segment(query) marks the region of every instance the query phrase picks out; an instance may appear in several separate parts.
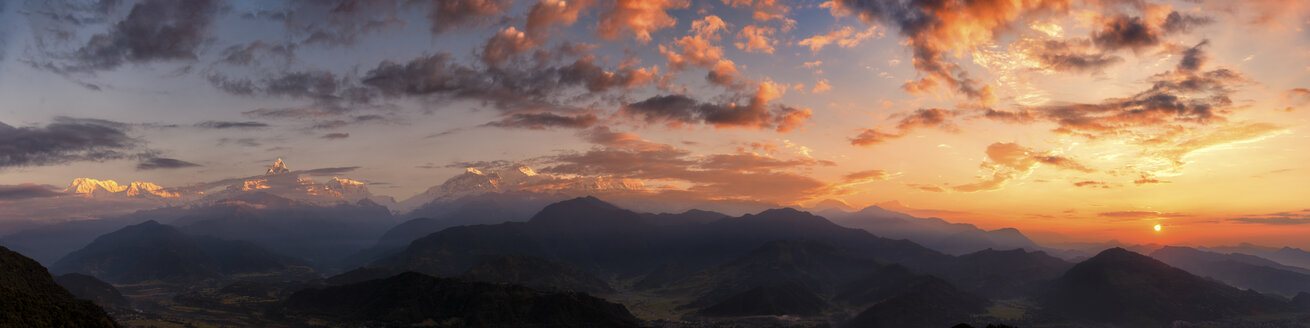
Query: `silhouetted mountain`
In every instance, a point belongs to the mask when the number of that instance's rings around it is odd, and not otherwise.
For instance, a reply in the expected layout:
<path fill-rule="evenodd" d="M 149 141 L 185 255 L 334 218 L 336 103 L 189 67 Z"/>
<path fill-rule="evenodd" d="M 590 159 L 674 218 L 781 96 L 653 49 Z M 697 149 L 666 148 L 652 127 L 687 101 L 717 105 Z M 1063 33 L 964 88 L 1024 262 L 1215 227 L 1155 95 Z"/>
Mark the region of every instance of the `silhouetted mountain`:
<path fill-rule="evenodd" d="M 51 265 L 67 254 L 83 247 L 99 236 L 116 230 L 128 225 L 146 221 L 146 219 L 136 220 L 132 218 L 110 218 L 93 220 L 79 220 L 55 223 L 14 232 L 0 238 L 0 244 L 27 255 L 46 266 Z M 173 208 L 154 210 L 157 211 L 167 211 Z"/>
<path fill-rule="evenodd" d="M 339 204 L 331 206 L 322 206 L 301 203 L 270 194 L 253 192 L 240 194 L 238 198 L 217 202 L 211 205 L 189 209 L 186 214 L 172 223 L 182 231 L 197 235 L 206 235 L 225 239 L 248 241 L 282 254 L 307 260 L 309 264 L 320 269 L 332 269 L 338 266 L 340 260 L 375 243 L 380 234 L 395 223 L 388 209 L 366 199 L 354 204 Z"/>
<path fill-rule="evenodd" d="M 0 326 L 7 327 L 118 327 L 114 320 L 102 309 L 90 301 L 76 299 L 73 294 L 58 285 L 47 270 L 35 261 L 0 246 Z"/>
<path fill-rule="evenodd" d="M 327 278 L 324 282 L 329 285 L 341 285 L 352 284 L 372 280 L 382 279 L 394 276 L 406 272 L 400 269 L 384 267 L 362 267 Z"/>
<path fill-rule="evenodd" d="M 642 213 L 641 215 L 646 223 L 657 226 L 695 225 L 709 223 L 721 219 L 729 217 L 728 215 L 716 212 L 692 209 L 681 213 L 673 214 L 669 213 L 651 214 Z"/>
<path fill-rule="evenodd" d="M 1238 253 L 1256 256 L 1267 259 L 1272 260 L 1284 265 L 1296 267 L 1306 270 L 1310 270 L 1310 253 L 1299 248 L 1285 247 L 1268 247 L 1255 245 L 1248 243 L 1242 243 L 1236 246 L 1206 247 L 1200 247 L 1201 250 L 1211 251 L 1225 253 Z"/>
<path fill-rule="evenodd" d="M 902 294 L 883 301 L 861 312 L 854 318 L 842 326 L 847 327 L 891 327 L 904 328 L 927 327 L 947 327 L 960 322 L 967 321 L 974 314 L 984 312 L 988 301 L 983 298 L 959 291 L 946 281 L 929 276 L 925 279 L 919 279 Z"/>
<path fill-rule="evenodd" d="M 525 254 L 570 265 L 596 275 L 639 276 L 663 270 L 663 277 L 652 281 L 672 281 L 697 271 L 738 258 L 771 240 L 817 240 L 880 261 L 903 263 L 911 267 L 937 266 L 951 258 L 908 241 L 882 239 L 861 230 L 841 227 L 821 217 L 790 209 L 769 210 L 755 215 L 721 219 L 705 224 L 653 225 L 643 215 L 614 206 L 592 197 L 585 197 L 549 205 L 526 223 L 506 223 L 495 225 L 454 227 L 418 239 L 403 251 L 373 263 L 374 266 L 384 266 L 441 275 L 455 275 L 496 255 Z M 641 284 L 649 288 L 660 284 Z"/>
<path fill-rule="evenodd" d="M 1222 254 L 1203 251 L 1188 247 L 1167 246 L 1150 254 L 1153 258 L 1196 275 L 1216 279 L 1236 287 L 1253 289 L 1265 293 L 1273 293 L 1291 297 L 1301 292 L 1310 292 L 1310 275 L 1298 272 L 1298 268 L 1285 266 L 1256 256 L 1240 254 Z"/>
<path fill-rule="evenodd" d="M 843 302 L 853 305 L 870 305 L 906 293 L 910 287 L 917 285 L 926 279 L 940 279 L 912 272 L 903 266 L 896 264 L 892 264 L 880 268 L 853 281 L 840 286 L 834 300 Z"/>
<path fill-rule="evenodd" d="M 784 292 L 793 287 L 800 288 L 810 295 L 834 293 L 836 286 L 852 281 L 878 268 L 878 264 L 873 260 L 857 257 L 826 244 L 818 242 L 772 241 L 741 257 L 727 263 L 706 269 L 679 280 L 666 284 L 660 292 L 667 294 L 694 297 L 695 301 L 685 306 L 696 308 L 707 308 L 762 286 L 770 287 L 758 292 Z M 780 289 L 783 284 L 788 287 Z"/>
<path fill-rule="evenodd" d="M 762 285 L 731 296 L 718 303 L 702 309 L 699 313 L 706 316 L 735 316 L 778 315 L 813 316 L 819 314 L 828 307 L 827 302 L 804 286 L 794 282 L 785 282 L 777 284 Z"/>
<path fill-rule="evenodd" d="M 959 255 L 986 249 L 1007 249 L 1022 248 L 1030 250 L 1038 250 L 1039 246 L 1016 229 L 1006 228 L 990 231 L 982 230 L 971 224 L 948 222 L 939 218 L 918 218 L 903 213 L 887 210 L 877 206 L 871 206 L 854 213 L 832 210 L 820 213 L 844 226 L 861 229 L 882 237 L 896 239 L 908 239 L 927 247 L 945 253 Z"/>
<path fill-rule="evenodd" d="M 940 270 L 939 274 L 962 290 L 979 295 L 991 297 L 1012 297 L 1032 293 L 1044 282 L 1057 278 L 1074 265 L 1040 251 L 1030 252 L 1020 249 L 1002 251 L 989 249 L 960 256 L 944 270 Z"/>
<path fill-rule="evenodd" d="M 54 278 L 56 283 L 72 293 L 76 298 L 91 301 L 104 308 L 129 308 L 130 304 L 126 298 L 114 287 L 110 284 L 91 276 L 77 273 L 69 273 Z"/>
<path fill-rule="evenodd" d="M 151 280 L 183 282 L 218 278 L 231 274 L 277 273 L 287 271 L 297 264 L 294 260 L 273 254 L 255 245 L 245 242 L 221 240 L 207 237 L 195 237 L 183 234 L 175 228 L 152 221 L 148 221 L 101 236 L 85 247 L 66 256 L 51 267 L 52 271 L 63 273 L 84 273 L 113 283 L 133 283 Z"/>
<path fill-rule="evenodd" d="M 510 283 L 520 285 L 540 290 L 573 291 L 594 294 L 613 293 L 614 289 L 600 279 L 579 269 L 566 264 L 549 261 L 526 255 L 505 255 L 492 258 L 471 268 L 458 277 L 463 280 L 499 283 Z"/>
<path fill-rule="evenodd" d="M 412 212 L 403 216 L 413 218 L 387 230 L 374 246 L 355 256 L 354 264 L 362 264 L 404 248 L 411 242 L 426 235 L 451 227 L 467 225 L 492 224 L 526 221 L 548 204 L 562 200 L 564 196 L 519 191 L 513 192 L 480 194 L 463 197 L 452 201 L 439 201 L 427 204 Z"/>
<path fill-rule="evenodd" d="M 1044 307 L 1044 316 L 1052 320 L 1071 320 L 1137 326 L 1157 326 L 1177 320 L 1212 320 L 1235 316 L 1269 313 L 1281 310 L 1284 305 L 1282 301 L 1251 291 L 1245 291 L 1199 277 L 1146 256 L 1120 248 L 1112 248 L 1074 266 L 1052 284 L 1038 299 Z"/>
<path fill-rule="evenodd" d="M 1310 293 L 1306 292 L 1301 292 L 1294 296 L 1289 304 L 1293 309 L 1294 311 L 1303 312 L 1310 312 Z"/>
<path fill-rule="evenodd" d="M 513 285 L 467 282 L 438 278 L 418 273 L 408 272 L 389 278 L 320 289 L 309 289 L 294 293 L 273 314 L 294 323 L 316 322 L 322 324 L 344 326 L 409 326 L 421 324 L 472 327 L 637 327 L 637 320 L 623 306 L 580 293 L 564 292 L 543 292 Z"/>

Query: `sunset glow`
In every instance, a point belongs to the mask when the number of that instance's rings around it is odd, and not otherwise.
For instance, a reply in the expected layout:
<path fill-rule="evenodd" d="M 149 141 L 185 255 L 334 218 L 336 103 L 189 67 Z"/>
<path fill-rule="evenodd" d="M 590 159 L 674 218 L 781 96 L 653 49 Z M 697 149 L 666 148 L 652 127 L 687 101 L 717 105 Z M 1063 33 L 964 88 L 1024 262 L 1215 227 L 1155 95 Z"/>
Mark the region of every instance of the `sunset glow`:
<path fill-rule="evenodd" d="M 872 206 L 991 229 L 1015 227 L 1037 242 L 1102 242 L 1219 245 L 1253 242 L 1275 246 L 1310 247 L 1310 150 L 1310 5 L 1305 1 L 1125 1 L 1053 0 L 992 1 L 546 0 L 539 1 L 461 0 L 438 6 L 409 1 L 206 1 L 133 1 L 103 6 L 74 1 L 0 1 L 0 202 L 0 235 L 56 221 L 93 219 L 198 200 L 237 183 L 243 191 L 288 188 L 350 200 L 371 199 L 398 210 L 406 200 L 463 173 L 514 171 L 524 183 L 494 188 L 598 196 L 647 212 L 711 209 L 735 215 L 776 207 L 812 208 L 829 199 L 856 209 Z M 280 157 L 305 180 L 273 181 L 255 176 Z"/>

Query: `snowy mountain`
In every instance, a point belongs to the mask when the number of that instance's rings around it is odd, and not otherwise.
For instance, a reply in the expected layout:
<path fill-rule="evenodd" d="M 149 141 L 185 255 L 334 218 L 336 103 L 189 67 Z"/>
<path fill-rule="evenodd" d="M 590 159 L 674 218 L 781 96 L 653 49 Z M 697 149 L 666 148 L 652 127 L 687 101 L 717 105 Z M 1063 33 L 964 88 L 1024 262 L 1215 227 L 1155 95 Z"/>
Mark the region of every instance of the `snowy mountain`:
<path fill-rule="evenodd" d="M 409 212 L 432 202 L 448 202 L 464 197 L 490 193 L 499 193 L 515 191 L 527 191 L 560 193 L 572 195 L 587 195 L 599 192 L 615 191 L 644 190 L 646 186 L 638 180 L 605 178 L 605 177 L 586 178 L 582 177 L 568 178 L 539 174 L 529 167 L 521 166 L 492 171 L 485 171 L 474 168 L 466 168 L 465 172 L 449 179 L 442 183 L 396 204 L 393 209 L 402 213 Z"/>

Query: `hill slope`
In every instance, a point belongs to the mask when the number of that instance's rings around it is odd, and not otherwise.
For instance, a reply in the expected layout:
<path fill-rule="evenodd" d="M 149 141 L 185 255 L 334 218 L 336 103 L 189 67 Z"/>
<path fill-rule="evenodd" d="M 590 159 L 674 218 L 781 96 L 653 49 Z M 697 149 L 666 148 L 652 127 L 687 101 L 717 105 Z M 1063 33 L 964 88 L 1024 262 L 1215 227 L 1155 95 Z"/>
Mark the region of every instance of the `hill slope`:
<path fill-rule="evenodd" d="M 89 301 L 75 299 L 72 294 L 58 285 L 45 268 L 35 261 L 0 246 L 0 326 L 9 327 L 118 327 L 113 319 L 102 309 Z"/>
<path fill-rule="evenodd" d="M 1120 248 L 1112 248 L 1074 266 L 1052 283 L 1051 288 L 1040 296 L 1039 301 L 1046 307 L 1046 316 L 1053 318 L 1130 325 L 1157 325 L 1178 320 L 1212 320 L 1235 316 L 1259 314 L 1281 311 L 1284 305 L 1282 301 L 1253 292 L 1239 290 L 1221 283 L 1204 279 L 1146 256 Z"/>
<path fill-rule="evenodd" d="M 289 322 L 324 322 L 334 325 L 369 326 L 408 326 L 419 324 L 478 327 L 637 327 L 637 320 L 622 306 L 580 293 L 554 293 L 538 291 L 515 285 L 464 282 L 452 279 L 444 279 L 413 272 L 407 272 L 394 277 L 320 289 L 309 289 L 294 293 L 275 311 Z"/>

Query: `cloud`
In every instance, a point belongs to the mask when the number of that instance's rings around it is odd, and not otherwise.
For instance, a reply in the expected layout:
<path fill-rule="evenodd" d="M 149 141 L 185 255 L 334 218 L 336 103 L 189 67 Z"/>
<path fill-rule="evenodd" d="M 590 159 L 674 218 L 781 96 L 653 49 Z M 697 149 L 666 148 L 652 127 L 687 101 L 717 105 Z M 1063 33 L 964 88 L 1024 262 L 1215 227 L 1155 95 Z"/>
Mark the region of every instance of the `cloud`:
<path fill-rule="evenodd" d="M 126 158 L 132 156 L 129 152 L 141 149 L 141 142 L 125 133 L 127 125 L 123 123 L 96 119 L 86 119 L 63 117 L 56 117 L 53 122 L 45 126 L 23 127 L 14 127 L 0 122 L 0 168 L 13 167 L 55 165 L 78 161 L 100 161 Z"/>
<path fill-rule="evenodd" d="M 1188 216 L 1180 213 L 1166 213 L 1154 211 L 1114 211 L 1110 212 L 1104 212 L 1098 213 L 1098 216 L 1104 217 L 1115 218 L 1138 219 L 1144 218 L 1167 217 L 1181 217 Z"/>
<path fill-rule="evenodd" d="M 982 180 L 972 183 L 953 186 L 938 187 L 927 189 L 920 185 L 911 185 L 927 191 L 941 190 L 939 191 L 974 192 L 996 190 L 1003 188 L 1009 181 L 1027 176 L 1040 164 L 1053 166 L 1060 169 L 1089 173 L 1094 171 L 1074 159 L 1051 152 L 1042 152 L 1014 143 L 1006 143 L 998 142 L 989 145 L 985 151 L 986 158 L 980 166 L 984 169 L 990 171 L 990 176 L 984 176 Z"/>
<path fill-rule="evenodd" d="M 856 46 L 863 41 L 879 35 L 876 26 L 871 26 L 865 30 L 858 32 L 851 26 L 846 26 L 839 29 L 833 30 L 825 34 L 817 35 L 799 41 L 798 44 L 804 46 L 808 46 L 811 51 L 816 53 L 828 45 L 835 44 L 842 48 L 848 48 Z"/>
<path fill-rule="evenodd" d="M 492 66 L 498 66 L 507 60 L 512 56 L 528 51 L 535 47 L 536 43 L 523 32 L 519 31 L 512 26 L 506 28 L 495 34 L 487 40 L 480 54 L 480 58 L 484 64 Z"/>
<path fill-rule="evenodd" d="M 1123 62 L 1122 58 L 1102 52 L 1092 51 L 1090 42 L 1074 40 L 1038 40 L 1026 39 L 1021 42 L 1017 43 L 1018 51 L 1027 57 L 1034 59 L 1039 65 L 1039 69 L 1054 72 L 1101 72 L 1104 68 Z"/>
<path fill-rule="evenodd" d="M 137 170 L 173 169 L 192 167 L 197 167 L 202 165 L 194 163 L 171 158 L 155 157 L 151 157 L 140 162 L 136 167 Z"/>
<path fill-rule="evenodd" d="M 616 132 L 607 127 L 599 126 L 594 128 L 581 131 L 578 135 L 588 142 L 610 148 L 634 151 L 672 151 L 677 149 L 669 145 L 646 140 L 635 134 L 624 132 Z"/>
<path fill-rule="evenodd" d="M 526 18 L 525 32 L 534 40 L 539 43 L 544 42 L 549 33 L 549 29 L 555 25 L 571 25 L 576 22 L 581 11 L 591 7 L 597 2 L 593 0 L 541 0 L 530 8 Z"/>
<path fill-rule="evenodd" d="M 835 15 L 854 14 L 869 23 L 880 23 L 897 28 L 913 51 L 915 69 L 926 76 L 917 81 L 909 81 L 903 86 L 906 91 L 916 94 L 931 92 L 939 85 L 943 84 L 973 100 L 987 104 L 995 99 L 989 86 L 982 86 L 957 64 L 946 58 L 946 53 L 971 49 L 994 42 L 1000 34 L 1014 29 L 1014 23 L 1039 15 L 1066 12 L 1071 4 L 1069 0 L 978 1 L 947 1 L 925 0 L 890 1 L 836 0 L 826 5 Z"/>
<path fill-rule="evenodd" d="M 331 140 L 343 139 L 351 137 L 349 133 L 329 133 L 324 135 L 320 138 Z"/>
<path fill-rule="evenodd" d="M 849 173 L 843 176 L 843 181 L 849 182 L 858 181 L 879 181 L 886 180 L 891 178 L 891 174 L 885 170 L 876 169 L 872 170 L 868 170 Z"/>
<path fill-rule="evenodd" d="M 542 130 L 552 128 L 567 128 L 580 129 L 589 127 L 596 123 L 598 119 L 594 114 L 588 113 L 569 116 L 560 115 L 552 113 L 514 113 L 500 120 L 491 122 L 484 124 L 487 126 L 506 128 L 518 128 L 536 130 Z"/>
<path fill-rule="evenodd" d="M 73 71 L 82 70 L 94 71 L 115 69 L 125 63 L 142 63 L 154 61 L 181 60 L 193 60 L 197 58 L 196 50 L 207 41 L 209 27 L 220 7 L 216 0 L 177 1 L 161 0 L 147 0 L 134 5 L 126 18 L 112 25 L 106 33 L 95 34 L 76 53 L 77 66 L 66 68 Z"/>
<path fill-rule="evenodd" d="M 240 122 L 232 121 L 205 121 L 194 124 L 195 127 L 218 129 L 229 129 L 234 128 L 243 129 L 268 127 L 269 125 L 265 123 L 252 121 L 244 121 Z"/>
<path fill-rule="evenodd" d="M 494 17 L 507 11 L 513 6 L 514 2 L 509 0 L 445 0 L 432 2 L 432 6 L 427 16 L 431 23 L 430 31 L 434 34 L 439 34 L 462 27 L 490 23 Z"/>
<path fill-rule="evenodd" d="M 884 132 L 875 128 L 864 129 L 856 137 L 849 139 L 852 145 L 861 146 L 872 146 L 908 136 L 912 131 L 924 128 L 933 128 L 955 133 L 959 129 L 950 119 L 958 115 L 953 111 L 937 108 L 923 108 L 912 112 L 893 115 L 893 118 L 900 117 L 896 127 L 897 133 Z"/>
<path fill-rule="evenodd" d="M 1082 181 L 1074 182 L 1073 185 L 1077 187 L 1082 187 L 1101 188 L 1105 189 L 1110 187 L 1107 183 L 1100 181 L 1096 181 L 1086 180 Z"/>
<path fill-rule="evenodd" d="M 812 115 L 809 109 L 791 107 L 778 104 L 770 106 L 770 102 L 779 96 L 782 91 L 773 83 L 766 82 L 760 84 L 755 94 L 744 104 L 735 101 L 726 103 L 706 103 L 681 95 L 658 95 L 638 102 L 623 104 L 621 112 L 631 117 L 642 119 L 650 123 L 663 123 L 674 127 L 686 124 L 707 124 L 719 128 L 736 128 L 757 129 L 772 128 L 781 133 L 785 133 L 797 128 Z"/>
<path fill-rule="evenodd" d="M 830 86 L 827 79 L 820 79 L 815 85 L 811 92 L 816 93 L 822 93 L 832 89 L 831 84 Z"/>
<path fill-rule="evenodd" d="M 834 165 L 830 162 L 806 158 L 784 159 L 745 152 L 697 156 L 688 151 L 667 145 L 650 142 L 630 133 L 622 133 L 596 128 L 583 133 L 584 138 L 603 146 L 583 152 L 574 152 L 538 159 L 548 165 L 538 172 L 568 176 L 603 177 L 610 179 L 628 179 L 673 182 L 685 185 L 672 190 L 692 193 L 703 199 L 728 199 L 791 203 L 815 197 L 831 190 L 826 183 L 807 176 L 789 171 L 808 167 Z"/>
<path fill-rule="evenodd" d="M 0 185 L 0 202 L 14 201 L 37 198 L 43 198 L 58 197 L 64 195 L 62 192 L 51 186 L 31 184 L 7 185 Z"/>
<path fill-rule="evenodd" d="M 677 20 L 667 14 L 666 10 L 687 8 L 691 3 L 686 0 L 616 0 L 613 7 L 599 15 L 599 19 L 596 30 L 601 37 L 611 40 L 616 40 L 623 31 L 631 33 L 638 42 L 645 43 L 651 41 L 651 33 L 658 30 L 674 26 Z"/>
<path fill-rule="evenodd" d="M 731 88 L 743 81 L 734 61 L 723 58 L 723 48 L 714 44 L 721 39 L 719 34 L 727 29 L 725 21 L 716 16 L 711 15 L 693 22 L 689 35 L 684 36 L 669 46 L 659 45 L 658 50 L 666 58 L 670 71 L 680 71 L 692 66 L 706 68 L 709 72 L 706 78 L 709 82 Z M 674 45 L 679 51 L 675 50 Z"/>
<path fill-rule="evenodd" d="M 1173 11 L 1167 16 L 1165 21 L 1160 27 L 1167 33 L 1185 33 L 1196 27 L 1209 24 L 1214 20 L 1208 17 L 1194 16 Z"/>
<path fill-rule="evenodd" d="M 1239 223 L 1250 224 L 1281 225 L 1291 225 L 1310 224 L 1310 214 L 1306 214 L 1303 210 L 1302 213 L 1289 213 L 1285 212 L 1266 215 L 1246 217 L 1232 218 L 1226 220 Z"/>
<path fill-rule="evenodd" d="M 1092 41 L 1100 48 L 1109 51 L 1124 49 L 1131 49 L 1136 50 L 1155 46 L 1161 42 L 1161 37 L 1159 32 L 1155 30 L 1139 17 L 1130 17 L 1126 15 L 1116 15 L 1102 20 L 1100 28 L 1092 33 Z"/>
<path fill-rule="evenodd" d="M 772 39 L 771 36 L 776 33 L 776 29 L 771 27 L 765 27 L 754 25 L 748 25 L 738 32 L 736 37 L 739 41 L 734 44 L 739 49 L 748 52 L 755 52 L 773 54 L 777 41 Z"/>

